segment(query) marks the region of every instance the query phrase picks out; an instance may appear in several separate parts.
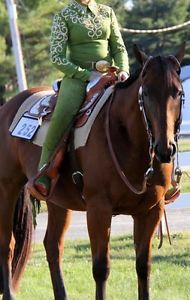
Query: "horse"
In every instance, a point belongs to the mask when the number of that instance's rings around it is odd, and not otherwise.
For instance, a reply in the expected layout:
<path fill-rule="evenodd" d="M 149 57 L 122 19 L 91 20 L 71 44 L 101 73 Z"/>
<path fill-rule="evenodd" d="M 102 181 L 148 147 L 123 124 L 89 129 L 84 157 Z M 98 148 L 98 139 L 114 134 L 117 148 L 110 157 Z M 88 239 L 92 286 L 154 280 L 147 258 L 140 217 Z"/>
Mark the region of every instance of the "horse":
<path fill-rule="evenodd" d="M 72 210 L 79 211 L 86 211 L 88 228 L 92 257 L 92 270 L 96 287 L 95 300 L 106 300 L 106 284 L 110 271 L 110 253 L 109 246 L 112 216 L 120 214 L 131 215 L 134 221 L 134 241 L 136 256 L 136 269 L 138 281 L 138 300 L 150 300 L 149 285 L 152 241 L 156 229 L 162 217 L 164 209 L 164 196 L 170 185 L 173 167 L 173 159 L 177 149 L 176 145 L 181 119 L 181 111 L 183 99 L 183 91 L 179 76 L 180 70 L 180 64 L 186 51 L 183 44 L 175 55 L 161 56 L 148 56 L 135 46 L 135 55 L 142 67 L 125 82 L 116 84 L 113 95 L 101 110 L 93 125 L 86 145 L 75 150 L 75 157 L 83 175 L 83 187 L 82 194 L 73 183 L 72 178 L 73 165 L 69 151 L 66 155 L 61 173 L 53 194 L 47 201 L 48 215 L 48 223 L 44 242 L 54 293 L 54 299 L 59 300 L 68 300 L 67 294 L 61 269 L 61 262 L 63 251 L 65 233 L 69 225 Z M 0 133 L 1 142 L 0 147 L 0 273 L 0 288 L 4 300 L 13 300 L 15 290 L 27 260 L 27 256 L 18 261 L 14 249 L 18 247 L 20 258 L 25 245 L 29 247 L 31 228 L 26 226 L 31 220 L 29 203 L 25 213 L 25 230 L 23 231 L 24 247 L 20 240 L 15 238 L 13 230 L 13 223 L 17 222 L 18 212 L 15 218 L 15 207 L 18 202 L 17 198 L 25 183 L 36 174 L 41 148 L 27 141 L 12 137 L 9 132 L 9 127 L 15 114 L 20 106 L 28 97 L 36 92 L 49 89 L 48 87 L 37 87 L 22 92 L 17 95 L 1 108 L 0 113 L 1 128 Z M 12 267 L 12 261 L 16 261 L 16 266 Z"/>

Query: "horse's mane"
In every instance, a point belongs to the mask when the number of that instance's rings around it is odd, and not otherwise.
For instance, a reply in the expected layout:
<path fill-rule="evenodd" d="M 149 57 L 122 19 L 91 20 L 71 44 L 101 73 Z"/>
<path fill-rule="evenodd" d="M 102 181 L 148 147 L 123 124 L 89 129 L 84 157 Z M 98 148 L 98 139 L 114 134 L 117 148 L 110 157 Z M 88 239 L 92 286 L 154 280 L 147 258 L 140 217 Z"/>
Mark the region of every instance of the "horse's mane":
<path fill-rule="evenodd" d="M 165 83 L 170 84 L 171 81 L 172 83 L 171 71 L 170 71 L 171 69 L 167 63 L 166 62 L 166 57 L 158 56 L 157 56 L 152 59 L 156 60 L 159 66 L 160 70 L 162 74 L 165 74 Z M 126 81 L 117 83 L 115 89 L 115 90 L 119 89 L 123 89 L 129 87 L 139 76 L 142 70 L 142 68 L 140 68 L 130 75 L 130 76 Z"/>
<path fill-rule="evenodd" d="M 117 83 L 115 89 L 123 89 L 129 87 L 139 76 L 141 72 L 142 68 L 137 69 L 134 73 L 132 73 L 126 81 Z"/>

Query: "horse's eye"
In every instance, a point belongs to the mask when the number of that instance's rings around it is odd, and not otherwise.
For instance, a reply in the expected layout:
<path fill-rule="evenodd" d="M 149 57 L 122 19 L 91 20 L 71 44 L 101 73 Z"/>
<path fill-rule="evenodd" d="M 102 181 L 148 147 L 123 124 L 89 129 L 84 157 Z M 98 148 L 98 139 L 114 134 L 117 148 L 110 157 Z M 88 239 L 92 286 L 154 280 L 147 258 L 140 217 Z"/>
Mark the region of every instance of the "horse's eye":
<path fill-rule="evenodd" d="M 181 97 L 183 93 L 183 91 L 182 90 L 178 90 L 176 96 Z"/>

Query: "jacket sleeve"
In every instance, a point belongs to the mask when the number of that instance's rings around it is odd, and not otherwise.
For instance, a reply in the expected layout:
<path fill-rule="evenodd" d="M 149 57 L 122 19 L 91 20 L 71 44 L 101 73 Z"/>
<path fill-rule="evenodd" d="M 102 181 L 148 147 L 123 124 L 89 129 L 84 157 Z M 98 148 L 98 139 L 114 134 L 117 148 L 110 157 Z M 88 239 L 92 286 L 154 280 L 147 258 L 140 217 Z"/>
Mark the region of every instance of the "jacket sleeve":
<path fill-rule="evenodd" d="M 109 44 L 111 53 L 112 58 L 113 57 L 115 64 L 115 65 L 119 67 L 120 71 L 125 71 L 128 73 L 129 73 L 129 69 L 128 54 L 121 35 L 119 27 L 114 11 L 111 8 L 111 31 L 109 40 Z"/>
<path fill-rule="evenodd" d="M 66 54 L 68 43 L 68 27 L 66 22 L 61 14 L 62 13 L 57 13 L 54 17 L 53 24 L 51 32 L 50 47 L 50 57 L 52 62 L 55 66 L 58 69 L 64 73 L 64 76 L 66 76 L 69 78 L 74 78 L 79 79 L 83 81 L 87 81 L 89 79 L 91 72 L 76 65 L 71 62 L 67 59 Z"/>

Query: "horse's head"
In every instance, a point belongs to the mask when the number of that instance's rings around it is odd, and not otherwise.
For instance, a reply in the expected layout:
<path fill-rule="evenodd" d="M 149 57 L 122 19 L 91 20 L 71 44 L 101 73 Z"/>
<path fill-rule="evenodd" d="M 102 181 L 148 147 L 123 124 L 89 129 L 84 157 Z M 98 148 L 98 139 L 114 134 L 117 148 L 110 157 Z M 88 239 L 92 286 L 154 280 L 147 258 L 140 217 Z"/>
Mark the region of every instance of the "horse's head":
<path fill-rule="evenodd" d="M 154 152 L 158 160 L 163 163 L 170 163 L 176 151 L 176 137 L 181 121 L 181 111 L 183 95 L 183 90 L 179 75 L 180 73 L 180 64 L 183 58 L 185 51 L 185 46 L 183 44 L 176 55 L 170 55 L 166 57 L 159 56 L 155 57 L 149 57 L 135 46 L 135 53 L 136 57 L 142 66 L 142 70 L 140 78 L 141 82 L 139 102 L 144 115 L 150 138 L 151 139 Z"/>

